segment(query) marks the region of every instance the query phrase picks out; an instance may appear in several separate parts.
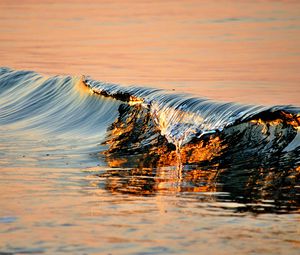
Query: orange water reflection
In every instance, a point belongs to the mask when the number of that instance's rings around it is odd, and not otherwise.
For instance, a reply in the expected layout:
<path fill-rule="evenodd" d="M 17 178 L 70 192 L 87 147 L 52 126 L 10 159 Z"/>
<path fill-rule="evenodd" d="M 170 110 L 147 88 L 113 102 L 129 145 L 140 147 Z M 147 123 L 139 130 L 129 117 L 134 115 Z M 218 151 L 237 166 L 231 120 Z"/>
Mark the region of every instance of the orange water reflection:
<path fill-rule="evenodd" d="M 0 6 L 1 27 L 0 32 L 0 44 L 1 64 L 20 69 L 30 69 L 49 74 L 60 74 L 91 75 L 97 79 L 124 84 L 141 84 L 169 88 L 222 100 L 237 101 L 267 104 L 294 104 L 299 105 L 300 59 L 299 47 L 300 43 L 300 17 L 299 12 L 300 2 L 296 1 L 183 1 L 112 1 L 78 0 L 70 2 L 66 1 L 30 1 L 1 1 Z"/>
<path fill-rule="evenodd" d="M 0 43 L 1 65 L 19 69 L 30 69 L 48 74 L 59 74 L 90 75 L 97 79 L 124 84 L 143 84 L 177 90 L 223 100 L 270 104 L 299 104 L 300 60 L 300 19 L 299 15 L 300 1 L 157 1 L 113 1 L 81 0 L 69 1 L 5 0 L 0 2 Z M 284 169 L 281 164 L 255 168 L 254 174 L 249 174 L 247 167 L 242 167 L 246 176 L 243 180 L 238 177 L 239 164 L 234 168 L 215 164 L 208 169 L 194 168 L 185 172 L 181 169 L 165 168 L 161 166 L 176 164 L 175 151 L 164 148 L 157 153 L 160 167 L 154 169 L 144 168 L 116 169 L 129 161 L 124 157 L 106 157 L 111 168 L 93 168 L 89 170 L 60 168 L 38 168 L 41 158 L 34 158 L 34 168 L 0 168 L 0 252 L 19 253 L 43 253 L 136 254 L 148 253 L 155 254 L 177 253 L 196 254 L 201 250 L 208 254 L 221 253 L 225 254 L 246 253 L 271 254 L 275 251 L 281 254 L 299 252 L 299 214 L 281 215 L 266 215 L 234 212 L 238 208 L 245 208 L 237 200 L 241 194 L 248 196 L 250 202 L 260 201 L 272 210 L 274 196 L 282 194 L 297 198 L 299 174 L 299 167 Z M 194 143 L 193 148 L 183 148 L 182 159 L 187 163 L 208 159 L 218 154 L 222 148 L 219 140 L 213 140 L 208 147 Z M 217 201 L 218 191 L 230 193 L 235 200 Z M 299 207 L 298 200 L 285 197 L 282 201 Z M 277 184 L 278 180 L 285 183 L 280 191 Z M 23 147 L 17 142 L 14 147 Z M 78 90 L 85 93 L 83 86 Z"/>
<path fill-rule="evenodd" d="M 1 252 L 28 253 L 71 253 L 106 254 L 110 252 L 117 254 L 129 254 L 150 252 L 159 253 L 166 250 L 172 253 L 179 250 L 189 254 L 197 253 L 197 249 L 203 249 L 212 254 L 217 253 L 222 245 L 225 255 L 241 251 L 248 254 L 252 251 L 268 253 L 277 250 L 282 253 L 287 251 L 296 253 L 299 248 L 298 227 L 299 215 L 293 213 L 287 217 L 283 215 L 254 215 L 243 213 L 233 213 L 232 209 L 245 206 L 235 202 L 215 201 L 216 195 L 210 194 L 206 188 L 180 194 L 176 188 L 182 186 L 183 181 L 202 178 L 203 183 L 214 182 L 205 170 L 199 176 L 200 171 L 192 171 L 186 175 L 181 184 L 175 176 L 171 177 L 171 171 L 160 170 L 154 179 L 150 174 L 148 179 L 149 183 L 153 180 L 158 184 L 158 190 L 152 196 L 133 196 L 123 193 L 121 189 L 113 196 L 109 193 L 109 186 L 103 189 L 103 185 L 113 185 L 116 180 L 117 175 L 126 182 L 126 170 L 99 169 L 95 168 L 82 171 L 78 169 L 0 168 L 1 184 L 0 203 L 1 209 L 0 214 Z M 128 186 L 122 187 L 129 189 L 130 185 L 137 187 L 150 171 L 133 170 L 131 176 L 136 182 L 128 182 Z M 222 244 L 225 240 L 230 240 L 230 244 Z M 255 247 L 248 244 L 255 241 Z M 215 175 L 213 170 L 210 175 Z M 268 240 L 267 246 L 264 239 Z M 99 171 L 103 173 L 100 177 Z"/>

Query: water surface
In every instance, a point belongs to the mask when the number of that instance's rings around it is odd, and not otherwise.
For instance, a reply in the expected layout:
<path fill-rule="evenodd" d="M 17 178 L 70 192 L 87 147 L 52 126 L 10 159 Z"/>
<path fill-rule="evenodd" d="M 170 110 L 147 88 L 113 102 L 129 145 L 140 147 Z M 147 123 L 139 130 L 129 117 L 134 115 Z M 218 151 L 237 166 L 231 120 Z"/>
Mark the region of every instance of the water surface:
<path fill-rule="evenodd" d="M 298 254 L 300 247 L 299 231 L 300 189 L 300 118 L 299 83 L 300 7 L 298 1 L 156 1 L 149 3 L 145 1 L 108 2 L 90 1 L 0 1 L 0 42 L 1 62 L 0 77 L 0 254 L 196 254 L 200 253 L 215 254 Z"/>
<path fill-rule="evenodd" d="M 300 5 L 299 1 L 232 1 L 228 0 L 214 1 L 140 1 L 96 1 L 92 0 L 84 1 L 77 0 L 72 2 L 66 1 L 1 1 L 0 6 L 1 27 L 0 32 L 0 42 L 1 64 L 12 68 L 33 70 L 47 74 L 90 75 L 98 80 L 124 84 L 135 84 L 162 87 L 187 92 L 220 100 L 267 104 L 299 104 L 300 60 L 299 46 L 300 42 L 300 17 L 299 13 Z"/>

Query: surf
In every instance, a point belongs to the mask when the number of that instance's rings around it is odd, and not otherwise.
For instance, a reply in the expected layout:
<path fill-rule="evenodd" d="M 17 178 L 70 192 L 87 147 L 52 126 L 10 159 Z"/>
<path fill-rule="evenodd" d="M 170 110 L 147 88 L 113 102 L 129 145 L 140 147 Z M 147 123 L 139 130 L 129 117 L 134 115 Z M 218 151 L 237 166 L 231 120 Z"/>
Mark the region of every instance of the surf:
<path fill-rule="evenodd" d="M 245 154 L 251 153 L 265 155 L 294 150 L 299 147 L 299 125 L 300 121 L 299 112 L 299 107 L 289 105 L 285 106 L 274 106 L 246 105 L 229 102 L 217 102 L 209 99 L 193 97 L 189 95 L 176 94 L 170 91 L 140 87 L 123 87 L 119 85 L 105 83 L 84 78 L 82 82 L 94 93 L 124 102 L 119 108 L 119 117 L 110 127 L 105 143 L 110 145 L 106 155 L 111 155 L 139 153 L 143 151 L 148 155 L 161 154 L 164 159 L 167 154 L 169 158 L 180 158 L 181 163 L 198 163 L 204 160 L 210 160 L 229 151 L 232 153 L 236 150 L 241 151 Z M 174 164 L 174 160 L 163 160 L 170 161 Z"/>
<path fill-rule="evenodd" d="M 255 154 L 270 155 L 292 151 L 297 151 L 299 147 L 299 135 L 300 111 L 299 107 L 290 105 L 280 106 L 247 105 L 230 102 L 219 102 L 204 98 L 194 97 L 187 94 L 177 94 L 172 91 L 134 86 L 127 87 L 93 80 L 84 76 L 80 77 L 60 76 L 46 77 L 31 71 L 18 71 L 7 68 L 0 68 L 0 121 L 2 134 L 16 135 L 28 132 L 33 132 L 41 137 L 59 137 L 62 148 L 70 146 L 75 140 L 94 148 L 98 148 L 100 154 L 107 158 L 127 155 L 147 155 L 147 162 L 159 162 L 164 165 L 171 165 L 179 162 L 183 164 L 194 164 L 206 160 L 212 160 L 229 153 L 234 155 L 235 151 Z"/>
<path fill-rule="evenodd" d="M 100 168 L 100 173 L 95 177 L 105 181 L 105 186 L 108 191 L 141 195 L 150 195 L 163 190 L 183 192 L 190 191 L 197 192 L 203 190 L 230 194 L 230 201 L 246 204 L 251 203 L 250 208 L 243 206 L 241 210 L 263 210 L 267 212 L 286 212 L 298 210 L 300 153 L 299 116 L 300 111 L 298 106 L 287 105 L 275 106 L 247 105 L 231 102 L 220 102 L 165 90 L 134 86 L 127 87 L 94 80 L 88 77 L 56 76 L 44 76 L 33 71 L 15 70 L 8 68 L 0 68 L 0 166 L 4 169 L 10 167 L 66 168 L 73 167 L 80 169 Z M 265 200 L 271 201 L 271 207 L 263 204 Z"/>

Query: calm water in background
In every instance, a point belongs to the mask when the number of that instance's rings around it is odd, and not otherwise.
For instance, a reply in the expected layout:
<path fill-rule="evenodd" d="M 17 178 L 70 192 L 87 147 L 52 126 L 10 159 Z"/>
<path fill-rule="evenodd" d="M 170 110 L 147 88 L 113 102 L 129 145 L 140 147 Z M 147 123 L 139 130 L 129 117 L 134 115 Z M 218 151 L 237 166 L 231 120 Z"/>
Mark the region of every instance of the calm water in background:
<path fill-rule="evenodd" d="M 0 16 L 1 20 L 0 37 L 1 45 L 0 49 L 1 65 L 17 69 L 28 69 L 48 74 L 89 75 L 96 79 L 123 84 L 135 84 L 170 88 L 216 99 L 266 104 L 299 104 L 300 58 L 300 24 L 300 1 L 150 1 L 82 1 L 76 0 L 71 3 L 67 1 L 4 1 L 0 1 Z"/>
<path fill-rule="evenodd" d="M 28 69 L 47 74 L 90 75 L 95 79 L 119 83 L 123 85 L 135 84 L 176 90 L 220 100 L 264 104 L 293 104 L 299 106 L 300 78 L 300 1 L 172 1 L 118 1 L 0 1 L 0 45 L 1 65 L 17 69 Z M 267 211 L 268 206 L 273 208 L 273 203 L 265 199 L 263 209 L 249 210 L 254 205 L 234 202 L 228 192 L 219 192 L 218 188 L 209 185 L 222 185 L 211 181 L 211 175 L 205 169 L 201 172 L 203 180 L 196 189 L 190 182 L 188 168 L 185 182 L 174 173 L 174 167 L 166 167 L 149 174 L 149 169 L 138 171 L 120 166 L 120 162 L 108 162 L 109 167 L 101 165 L 97 153 L 100 136 L 95 138 L 95 145 L 91 153 L 77 155 L 76 147 L 85 146 L 76 141 L 66 150 L 60 147 L 61 136 L 55 140 L 45 141 L 34 131 L 26 133 L 26 137 L 13 137 L 13 132 L 8 131 L 9 142 L 1 141 L 1 153 L 5 152 L 8 156 L 6 164 L 1 157 L 0 228 L 0 252 L 20 253 L 121 254 L 166 254 L 170 253 L 187 254 L 228 254 L 237 253 L 260 254 L 298 254 L 300 247 L 299 209 L 291 211 Z M 66 135 L 64 139 L 72 140 L 72 135 Z M 2 135 L 7 131 L 1 128 Z"/>

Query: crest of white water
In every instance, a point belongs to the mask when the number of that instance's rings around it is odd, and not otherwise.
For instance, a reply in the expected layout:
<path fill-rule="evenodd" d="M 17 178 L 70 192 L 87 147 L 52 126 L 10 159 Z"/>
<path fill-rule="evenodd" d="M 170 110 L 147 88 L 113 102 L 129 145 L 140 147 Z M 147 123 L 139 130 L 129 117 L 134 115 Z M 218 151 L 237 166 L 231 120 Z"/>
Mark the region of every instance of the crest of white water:
<path fill-rule="evenodd" d="M 298 107 L 288 106 L 273 106 L 251 105 L 246 105 L 235 103 L 218 102 L 205 98 L 192 97 L 186 94 L 177 94 L 172 91 L 131 86 L 125 87 L 115 84 L 105 83 L 88 79 L 83 80 L 90 88 L 93 92 L 104 95 L 127 101 L 132 104 L 139 103 L 148 108 L 153 119 L 162 134 L 172 143 L 179 147 L 184 144 L 189 142 L 193 137 L 200 137 L 205 134 L 223 130 L 226 127 L 245 121 L 258 114 L 264 112 L 274 112 L 283 110 L 295 114 L 299 114 L 300 110 Z"/>

